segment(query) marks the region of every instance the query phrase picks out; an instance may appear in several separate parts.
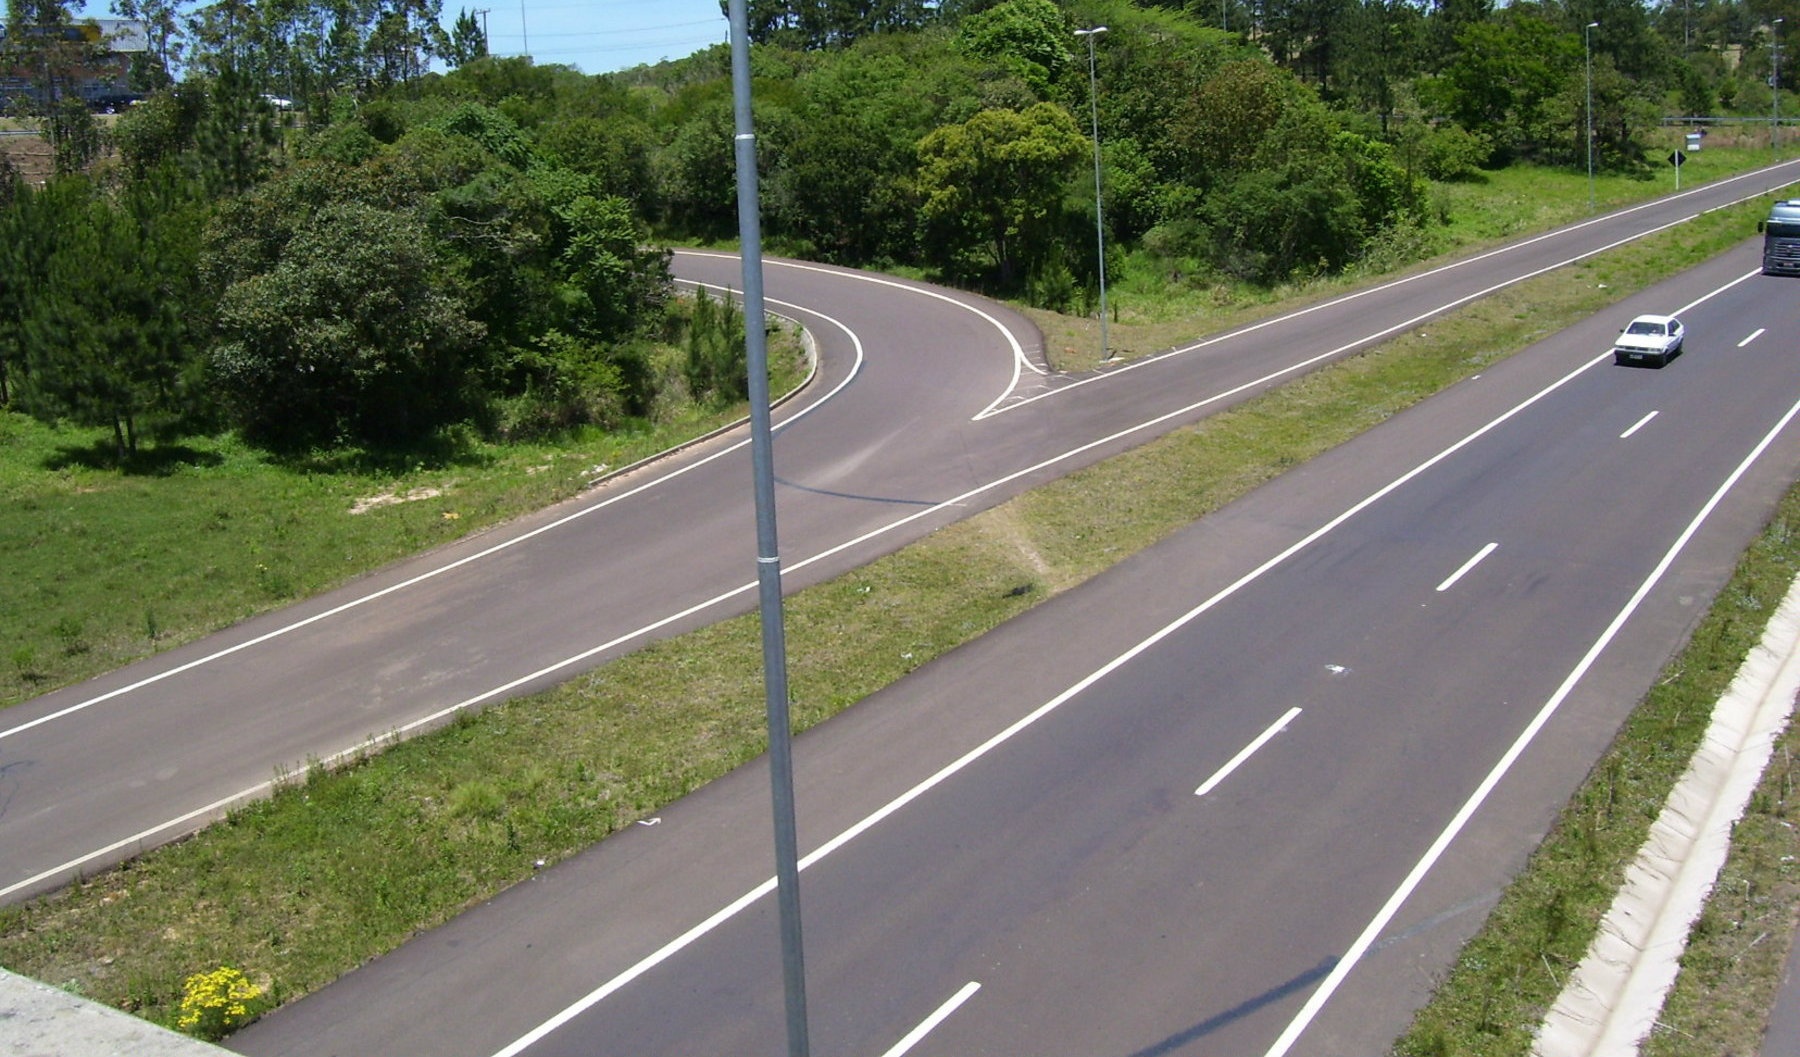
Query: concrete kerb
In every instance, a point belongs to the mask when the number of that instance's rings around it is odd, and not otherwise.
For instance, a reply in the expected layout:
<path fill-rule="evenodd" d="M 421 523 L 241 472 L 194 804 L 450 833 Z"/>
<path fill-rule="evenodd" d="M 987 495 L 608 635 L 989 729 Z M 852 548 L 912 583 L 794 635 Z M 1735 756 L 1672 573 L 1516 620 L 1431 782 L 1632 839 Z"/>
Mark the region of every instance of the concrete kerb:
<path fill-rule="evenodd" d="M 727 424 L 616 469 L 605 469 L 584 484 L 584 489 L 591 489 L 601 484 L 624 476 L 644 467 L 707 442 L 750 423 L 750 416 L 746 415 Z M 816 377 L 819 369 L 818 349 L 814 335 L 795 318 L 767 310 L 766 315 L 785 320 L 797 327 L 809 367 L 806 376 L 786 392 L 770 400 L 770 411 L 782 407 L 807 389 Z M 708 284 L 676 279 L 677 285 L 693 286 L 697 290 L 705 288 Z"/>
<path fill-rule="evenodd" d="M 1665 804 L 1586 956 L 1570 978 L 1539 1031 L 1533 1050 L 1534 1057 L 1634 1057 L 1656 1022 L 1675 978 L 1690 930 L 1726 861 L 1733 828 L 1746 808 L 1800 695 L 1800 579 L 1796 579 L 1719 703 L 1699 749 Z"/>
<path fill-rule="evenodd" d="M 229 1052 L 218 1047 L 174 1032 L 102 1004 L 0 969 L 0 1055 L 7 1057 L 116 1057 L 127 1054 L 133 1057 L 221 1057 Z"/>

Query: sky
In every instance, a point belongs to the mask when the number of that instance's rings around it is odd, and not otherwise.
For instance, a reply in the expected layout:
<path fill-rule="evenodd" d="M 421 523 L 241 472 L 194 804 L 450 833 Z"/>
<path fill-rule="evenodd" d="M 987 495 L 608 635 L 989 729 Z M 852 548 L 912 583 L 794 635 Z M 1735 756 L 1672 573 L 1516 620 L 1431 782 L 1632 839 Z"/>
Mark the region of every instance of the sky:
<path fill-rule="evenodd" d="M 486 23 L 490 53 L 497 56 L 531 55 L 536 63 L 570 65 L 590 75 L 686 56 L 711 45 L 728 41 L 728 23 L 717 0 L 442 0 L 446 29 L 465 8 Z M 110 17 L 109 0 L 88 0 L 76 8 L 77 17 Z"/>
<path fill-rule="evenodd" d="M 473 13 L 479 4 L 490 8 L 486 16 L 490 53 L 499 56 L 530 54 L 536 63 L 572 65 L 589 74 L 609 72 L 643 64 L 684 57 L 708 46 L 728 41 L 728 25 L 717 0 L 465 0 L 443 0 L 447 24 L 465 7 Z"/>

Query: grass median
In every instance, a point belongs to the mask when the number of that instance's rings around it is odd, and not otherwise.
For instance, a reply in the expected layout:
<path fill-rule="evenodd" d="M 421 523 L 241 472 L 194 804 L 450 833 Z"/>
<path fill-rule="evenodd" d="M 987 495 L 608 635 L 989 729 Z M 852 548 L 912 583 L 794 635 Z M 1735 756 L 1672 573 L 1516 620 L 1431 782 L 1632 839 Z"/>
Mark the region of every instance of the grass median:
<path fill-rule="evenodd" d="M 243 969 L 277 1004 L 302 995 L 532 873 L 537 863 L 561 860 L 753 757 L 763 749 L 759 634 L 752 616 L 657 644 L 541 694 L 500 705 L 341 768 L 298 776 L 275 795 L 184 841 L 29 905 L 0 911 L 0 965 L 170 1025 L 187 975 L 223 965 Z M 790 673 L 796 727 L 814 725 L 925 663 L 1462 378 L 1633 291 L 1743 241 L 1762 211 L 1754 204 L 1707 216 L 1596 260 L 1517 286 L 1411 334 L 1312 374 L 1235 408 L 967 519 L 862 569 L 796 594 L 788 602 Z"/>

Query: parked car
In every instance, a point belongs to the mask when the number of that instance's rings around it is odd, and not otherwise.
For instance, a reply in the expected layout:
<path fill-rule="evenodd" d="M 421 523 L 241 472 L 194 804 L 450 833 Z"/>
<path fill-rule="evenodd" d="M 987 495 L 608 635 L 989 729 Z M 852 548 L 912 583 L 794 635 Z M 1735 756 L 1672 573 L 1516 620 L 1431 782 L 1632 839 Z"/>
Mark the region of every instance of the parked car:
<path fill-rule="evenodd" d="M 1615 363 L 1620 365 L 1653 362 L 1659 366 L 1665 365 L 1683 350 L 1685 331 L 1680 321 L 1673 316 L 1659 315 L 1640 315 L 1631 321 L 1621 332 L 1613 347 Z"/>

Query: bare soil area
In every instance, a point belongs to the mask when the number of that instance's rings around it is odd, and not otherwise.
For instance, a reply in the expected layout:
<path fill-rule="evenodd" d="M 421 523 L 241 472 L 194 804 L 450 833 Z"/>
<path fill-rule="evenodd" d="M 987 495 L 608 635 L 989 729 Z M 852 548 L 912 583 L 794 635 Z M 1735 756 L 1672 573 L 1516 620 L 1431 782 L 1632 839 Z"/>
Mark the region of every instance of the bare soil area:
<path fill-rule="evenodd" d="M 53 171 L 53 159 L 50 144 L 39 134 L 18 134 L 8 131 L 0 131 L 0 150 L 29 184 L 42 185 Z"/>

